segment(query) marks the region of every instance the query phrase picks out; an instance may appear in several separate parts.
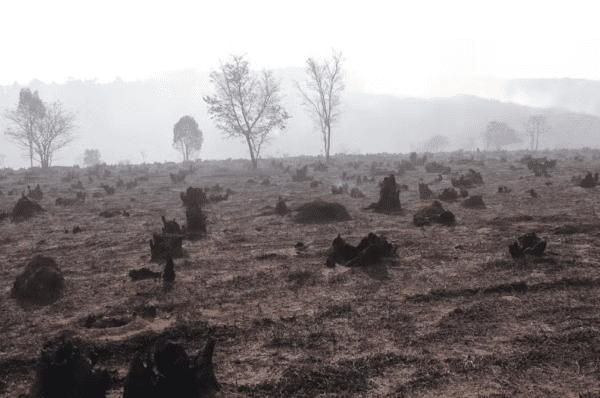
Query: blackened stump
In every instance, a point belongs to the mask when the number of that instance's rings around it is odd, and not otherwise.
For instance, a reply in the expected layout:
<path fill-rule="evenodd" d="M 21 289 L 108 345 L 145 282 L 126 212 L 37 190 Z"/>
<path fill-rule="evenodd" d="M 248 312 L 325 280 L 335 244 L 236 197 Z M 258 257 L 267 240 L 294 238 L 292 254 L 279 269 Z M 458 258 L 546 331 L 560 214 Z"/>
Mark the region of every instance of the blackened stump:
<path fill-rule="evenodd" d="M 419 196 L 421 200 L 428 199 L 435 197 L 435 195 L 428 186 L 428 184 L 420 183 L 419 184 Z"/>
<path fill-rule="evenodd" d="M 174 263 L 172 257 L 169 255 L 167 255 L 166 264 L 163 272 L 162 279 L 166 282 L 172 282 L 175 280 Z"/>
<path fill-rule="evenodd" d="M 168 255 L 172 256 L 174 258 L 180 258 L 184 256 L 182 245 L 183 237 L 165 234 L 162 235 L 154 234 L 153 239 L 149 241 L 151 249 L 151 260 L 153 261 L 166 259 Z"/>
<path fill-rule="evenodd" d="M 59 267 L 52 258 L 39 255 L 36 255 L 29 263 L 21 274 L 17 276 L 12 289 L 11 296 L 23 304 L 47 305 L 59 299 L 65 287 L 65 280 Z"/>
<path fill-rule="evenodd" d="M 416 227 L 429 225 L 432 223 L 439 223 L 445 225 L 450 225 L 454 224 L 455 220 L 454 214 L 446 210 L 442 207 L 441 203 L 436 200 L 423 204 L 416 213 L 413 218 L 413 222 Z"/>
<path fill-rule="evenodd" d="M 181 233 L 181 229 L 178 223 L 177 223 L 174 218 L 172 221 L 167 221 L 165 217 L 166 216 L 161 216 L 161 219 L 163 223 L 163 226 L 162 230 L 163 234 L 179 234 Z"/>
<path fill-rule="evenodd" d="M 206 216 L 199 207 L 193 207 L 186 210 L 186 217 L 187 223 L 186 232 L 189 234 L 202 234 L 206 233 L 207 229 L 207 223 Z"/>
<path fill-rule="evenodd" d="M 202 353 L 194 359 L 190 359 L 185 350 L 180 344 L 165 341 L 161 341 L 153 347 L 136 353 L 126 379 L 123 398 L 160 398 L 167 397 L 190 398 L 205 398 L 214 396 L 216 391 L 220 391 L 221 387 L 215 376 L 212 360 L 215 344 L 214 339 L 209 339 Z"/>
<path fill-rule="evenodd" d="M 32 217 L 38 213 L 45 212 L 40 205 L 24 196 L 22 196 L 17 202 L 14 207 L 11 214 L 11 219 L 14 221 L 21 221 L 26 220 Z"/>
<path fill-rule="evenodd" d="M 486 206 L 481 196 L 482 195 L 474 195 L 464 200 L 461 204 L 462 207 L 477 209 L 486 209 Z"/>
<path fill-rule="evenodd" d="M 275 213 L 279 215 L 285 215 L 288 213 L 288 209 L 286 204 L 284 200 L 283 200 L 281 196 L 279 196 L 279 198 L 275 208 Z"/>
<path fill-rule="evenodd" d="M 205 193 L 203 192 L 202 188 L 194 188 L 190 186 L 187 188 L 186 193 L 181 192 L 180 197 L 185 207 L 190 208 L 199 208 L 203 205 L 209 203 Z"/>
<path fill-rule="evenodd" d="M 393 212 L 401 210 L 401 205 L 399 197 L 399 192 L 397 188 L 394 174 L 390 174 L 389 176 L 384 178 L 380 192 L 380 198 L 378 202 L 371 204 L 370 208 L 372 208 L 377 212 Z"/>
<path fill-rule="evenodd" d="M 442 193 L 438 196 L 438 199 L 444 201 L 453 201 L 457 200 L 459 196 L 457 192 L 454 188 L 445 188 Z"/>
<path fill-rule="evenodd" d="M 36 378 L 29 393 L 29 398 L 47 398 L 51 397 L 74 398 L 104 398 L 110 384 L 110 374 L 104 370 L 94 370 L 92 365 L 94 361 L 84 357 L 74 342 L 63 338 L 55 342 L 51 341 L 45 343 L 36 368 Z"/>

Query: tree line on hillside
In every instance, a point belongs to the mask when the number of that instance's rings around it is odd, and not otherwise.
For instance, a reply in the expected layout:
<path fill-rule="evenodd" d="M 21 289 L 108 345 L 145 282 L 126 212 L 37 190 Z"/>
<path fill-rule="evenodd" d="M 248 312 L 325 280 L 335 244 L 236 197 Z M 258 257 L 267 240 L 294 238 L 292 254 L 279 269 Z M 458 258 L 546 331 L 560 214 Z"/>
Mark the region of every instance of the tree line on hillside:
<path fill-rule="evenodd" d="M 215 94 L 202 97 L 208 106 L 208 111 L 217 127 L 226 138 L 243 138 L 247 144 L 253 168 L 257 168 L 261 150 L 270 141 L 275 130 L 285 130 L 287 120 L 291 117 L 281 105 L 280 83 L 269 69 L 258 73 L 252 70 L 244 55 L 232 55 L 228 62 L 220 62 L 218 69 L 210 73 L 210 80 L 215 90 Z M 31 168 L 35 160 L 44 168 L 50 167 L 55 153 L 77 138 L 75 134 L 74 113 L 64 109 L 59 101 L 49 105 L 40 100 L 37 90 L 33 94 L 29 88 L 22 88 L 17 108 L 5 110 L 4 115 L 11 125 L 4 131 L 7 137 L 29 153 Z M 331 58 L 320 62 L 312 58 L 306 60 L 307 81 L 304 87 L 295 82 L 303 98 L 303 104 L 321 130 L 327 161 L 330 155 L 332 126 L 340 119 L 340 92 L 344 89 L 341 51 L 333 50 Z M 203 141 L 203 134 L 193 116 L 185 115 L 175 125 L 173 131 L 173 146 L 182 153 L 184 162 L 190 160 L 200 151 Z M 93 164 L 99 160 L 99 151 L 87 150 L 84 154 L 84 163 Z"/>
<path fill-rule="evenodd" d="M 486 150 L 491 149 L 498 150 L 505 146 L 523 142 L 519 133 L 514 129 L 509 127 L 507 123 L 495 121 L 489 122 L 483 136 Z M 539 147 L 539 139 L 541 134 L 549 131 L 549 127 L 546 115 L 531 115 L 524 124 L 525 134 L 530 137 L 530 149 L 537 151 Z"/>
<path fill-rule="evenodd" d="M 518 132 L 506 123 L 495 120 L 490 121 L 482 135 L 486 150 L 499 150 L 506 146 L 523 142 L 522 135 L 530 137 L 530 149 L 536 151 L 539 149 L 539 139 L 541 134 L 549 131 L 549 126 L 547 116 L 543 115 L 531 115 L 526 122 L 523 123 L 524 128 L 524 132 Z M 450 139 L 446 136 L 439 134 L 435 134 L 427 140 L 419 145 L 420 149 L 427 152 L 433 152 L 442 151 L 450 145 Z"/>
<path fill-rule="evenodd" d="M 290 116 L 281 104 L 282 99 L 280 83 L 270 70 L 252 71 L 244 55 L 232 55 L 227 62 L 220 62 L 218 68 L 210 73 L 210 82 L 214 88 L 214 94 L 203 97 L 212 120 L 225 138 L 242 138 L 247 145 L 253 168 L 257 168 L 262 149 L 272 140 L 274 131 L 283 131 Z M 59 101 L 49 105 L 40 99 L 37 91 L 33 92 L 28 88 L 22 88 L 17 108 L 5 110 L 4 116 L 10 123 L 4 134 L 27 152 L 32 168 L 35 159 L 43 169 L 51 165 L 54 154 L 77 138 L 75 134 L 75 113 L 64 109 Z M 325 159 L 329 163 L 331 144 L 332 127 L 339 121 L 342 114 L 340 94 L 345 89 L 342 64 L 343 60 L 341 51 L 333 50 L 331 56 L 321 61 L 309 57 L 306 61 L 306 80 L 302 85 L 296 81 L 295 85 L 302 100 L 302 105 L 311 116 L 322 136 Z M 185 114 L 173 127 L 173 145 L 182 155 L 184 162 L 194 159 L 201 149 L 204 139 L 202 131 L 193 117 Z M 505 123 L 493 120 L 482 135 L 487 149 L 499 149 L 506 145 L 522 142 L 517 132 Z M 549 130 L 545 115 L 533 115 L 524 126 L 531 137 L 531 149 L 538 149 L 540 133 Z M 437 133 L 424 143 L 424 149 L 431 151 L 443 151 L 450 143 L 449 138 Z M 100 156 L 98 150 L 85 150 L 84 164 L 97 164 Z"/>

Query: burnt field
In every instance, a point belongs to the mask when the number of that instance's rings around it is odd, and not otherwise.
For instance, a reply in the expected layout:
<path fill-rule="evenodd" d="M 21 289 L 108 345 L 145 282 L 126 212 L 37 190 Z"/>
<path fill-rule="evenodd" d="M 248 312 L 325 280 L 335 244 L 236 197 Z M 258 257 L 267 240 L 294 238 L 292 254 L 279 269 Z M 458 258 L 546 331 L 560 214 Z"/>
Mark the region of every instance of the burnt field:
<path fill-rule="evenodd" d="M 571 178 L 600 170 L 597 159 L 589 153 L 553 152 L 556 166 L 538 177 L 514 153 L 487 159 L 436 154 L 433 160 L 451 168 L 451 174 L 428 173 L 423 165 L 399 173 L 400 154 L 374 163 L 333 160 L 326 171 L 322 165 L 288 160 L 290 173 L 280 163 L 253 173 L 224 163 L 217 166 L 205 162 L 181 182 L 169 177 L 184 167 L 179 165 L 168 170 L 138 166 L 111 170 L 111 176 L 89 179 L 83 169 L 75 180 L 63 181 L 66 171 L 0 172 L 0 209 L 10 213 L 25 187 L 40 185 L 43 196 L 38 202 L 45 211 L 21 222 L 0 220 L 0 393 L 12 397 L 27 393 L 35 378 L 35 366 L 44 342 L 62 335 L 79 337 L 81 347 L 97 352 L 97 364 L 111 373 L 108 397 L 121 397 L 130 363 L 137 351 L 162 339 L 180 343 L 190 355 L 202 350 L 209 338 L 215 339 L 214 372 L 222 390 L 216 396 L 227 397 L 600 397 L 600 223 L 596 211 L 600 196 L 598 187 L 581 188 Z M 168 287 L 159 279 L 132 281 L 128 272 L 144 267 L 162 273 L 165 260 L 152 261 L 149 240 L 163 228 L 161 217 L 186 224 L 186 210 L 179 195 L 189 187 L 219 187 L 206 196 L 230 193 L 226 200 L 215 200 L 201 207 L 207 218 L 207 234 L 195 239 L 183 239 L 181 255 L 174 259 L 175 280 Z M 462 199 L 440 202 L 455 215 L 455 223 L 414 226 L 413 217 L 421 205 L 418 183 L 427 183 L 435 195 L 452 186 L 450 180 L 471 170 L 480 173 L 485 184 L 468 189 L 469 195 L 481 195 L 486 208 L 461 207 Z M 47 305 L 24 305 L 10 296 L 15 280 L 36 253 L 53 258 L 64 276 L 65 286 L 59 299 Z M 354 246 L 371 231 L 393 243 L 395 255 L 370 265 L 352 267 L 324 265 L 337 234 Z M 325 223 L 296 223 L 298 207 L 316 199 L 343 204 L 351 220 Z M 396 184 L 408 187 L 400 190 L 401 210 L 387 214 L 366 208 L 380 198 L 380 182 L 391 173 L 396 173 Z M 512 258 L 508 246 L 531 230 L 548 243 L 543 255 Z M 292 181 L 292 173 L 305 164 L 312 180 Z M 275 209 L 280 195 L 290 212 L 281 216 Z M 109 195 L 100 183 L 115 187 L 119 177 L 125 184 Z M 332 193 L 332 185 L 349 185 L 338 194 Z M 359 188 L 365 197 L 350 196 L 351 188 Z M 86 192 L 84 201 L 76 200 L 76 192 Z M 359 175 L 370 180 L 356 185 Z"/>

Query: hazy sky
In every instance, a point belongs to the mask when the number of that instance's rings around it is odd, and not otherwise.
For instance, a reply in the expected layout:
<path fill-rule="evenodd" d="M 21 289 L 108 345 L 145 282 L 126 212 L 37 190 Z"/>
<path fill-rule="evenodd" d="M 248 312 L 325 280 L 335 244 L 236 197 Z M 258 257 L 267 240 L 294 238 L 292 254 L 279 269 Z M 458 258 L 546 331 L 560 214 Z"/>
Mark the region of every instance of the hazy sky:
<path fill-rule="evenodd" d="M 423 1 L 399 2 L 371 0 L 367 2 L 312 0 L 289 2 L 259 0 L 192 2 L 173 0 L 158 5 L 150 2 L 109 0 L 98 2 L 32 0 L 3 2 L 0 13 L 0 85 L 16 82 L 26 86 L 34 77 L 47 83 L 63 83 L 69 78 L 110 82 L 119 77 L 126 81 L 142 79 L 168 71 L 194 68 L 202 72 L 217 68 L 219 60 L 227 60 L 230 54 L 246 54 L 253 69 L 269 68 L 304 67 L 307 57 L 324 58 L 334 48 L 344 51 L 347 91 L 426 97 L 447 97 L 462 93 L 508 101 L 503 86 L 504 80 L 518 78 L 576 78 L 600 80 L 600 37 L 597 30 L 597 13 L 591 1 L 554 4 L 543 1 Z M 201 158 L 223 157 L 218 145 L 232 145 L 214 132 L 208 134 Z M 4 165 L 27 166 L 27 159 L 4 139 L 0 139 L 0 152 L 9 155 Z M 124 153 L 105 158 L 111 163 L 134 155 Z M 229 156 L 247 156 L 241 143 Z M 513 96 L 510 100 L 530 105 L 533 99 Z M 56 164 L 72 164 L 76 156 L 69 154 Z M 104 154 L 123 149 L 114 146 L 102 148 Z M 156 160 L 175 159 L 175 152 L 171 152 Z M 80 144 L 86 147 L 93 144 L 87 141 Z M 163 138 L 168 145 L 168 132 Z"/>
<path fill-rule="evenodd" d="M 346 70 L 362 83 L 365 92 L 423 96 L 446 96 L 458 93 L 482 94 L 486 90 L 496 90 L 493 78 L 557 78 L 568 77 L 600 80 L 600 39 L 597 32 L 597 16 L 591 2 L 552 3 L 543 1 L 466 2 L 462 1 L 408 2 L 376 1 L 360 2 L 313 0 L 290 2 L 253 0 L 235 1 L 185 2 L 172 0 L 159 5 L 143 1 L 105 1 L 93 3 L 77 1 L 12 1 L 3 3 L 0 24 L 2 43 L 0 63 L 0 84 L 27 83 L 34 77 L 46 82 L 64 82 L 68 77 L 112 81 L 118 76 L 126 80 L 142 79 L 162 71 L 193 68 L 208 72 L 231 53 L 247 53 L 253 68 L 303 66 L 307 56 L 324 57 L 333 48 L 342 50 L 346 59 Z"/>

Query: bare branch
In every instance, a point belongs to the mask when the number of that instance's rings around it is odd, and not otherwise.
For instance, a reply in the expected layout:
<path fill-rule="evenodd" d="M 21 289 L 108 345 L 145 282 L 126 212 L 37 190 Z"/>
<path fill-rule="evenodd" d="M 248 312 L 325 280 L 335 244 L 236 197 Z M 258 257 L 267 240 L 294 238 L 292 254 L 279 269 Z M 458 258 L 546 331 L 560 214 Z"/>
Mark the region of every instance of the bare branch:
<path fill-rule="evenodd" d="M 211 72 L 210 79 L 215 88 L 215 95 L 203 97 L 208 106 L 208 110 L 217 127 L 227 138 L 244 137 L 248 146 L 254 168 L 256 168 L 262 146 L 268 143 L 271 138 L 271 132 L 275 129 L 284 129 L 289 115 L 279 104 L 281 100 L 278 94 L 280 90 L 279 82 L 274 79 L 271 71 L 264 71 L 259 75 L 250 72 L 248 61 L 244 60 L 244 55 L 234 55 L 228 63 L 220 63 L 219 70 Z"/>
<path fill-rule="evenodd" d="M 33 95 L 29 89 L 21 89 L 19 104 L 16 109 L 9 109 L 4 112 L 4 117 L 12 124 L 5 130 L 5 135 L 21 147 L 29 150 L 29 156 L 33 167 L 34 154 L 38 156 L 36 160 L 44 168 L 49 167 L 56 152 L 65 147 L 76 138 L 73 132 L 75 128 L 75 114 L 65 110 L 59 100 L 50 105 L 46 105 L 38 98 L 37 90 Z"/>
<path fill-rule="evenodd" d="M 294 82 L 300 93 L 303 105 L 312 116 L 317 123 L 322 133 L 326 157 L 329 162 L 331 139 L 331 129 L 334 124 L 339 121 L 342 112 L 340 108 L 340 93 L 346 88 L 343 82 L 342 69 L 342 51 L 332 50 L 331 59 L 327 59 L 320 63 L 316 61 L 312 58 L 308 58 L 306 62 L 306 73 L 308 77 L 306 83 L 307 89 L 302 88 L 298 82 Z"/>

